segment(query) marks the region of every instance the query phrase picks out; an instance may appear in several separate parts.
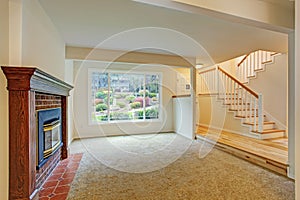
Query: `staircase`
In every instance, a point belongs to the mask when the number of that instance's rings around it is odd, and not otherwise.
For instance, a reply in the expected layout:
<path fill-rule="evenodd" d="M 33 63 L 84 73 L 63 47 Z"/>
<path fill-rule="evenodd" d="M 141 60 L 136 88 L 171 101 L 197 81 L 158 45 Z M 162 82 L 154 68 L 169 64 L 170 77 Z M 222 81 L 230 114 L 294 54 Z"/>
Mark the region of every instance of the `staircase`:
<path fill-rule="evenodd" d="M 273 63 L 274 61 L 275 56 L 280 55 L 280 53 L 273 52 L 267 51 L 259 50 L 248 54 L 238 63 L 236 71 L 237 72 L 236 76 L 238 80 L 242 82 L 244 84 L 248 83 L 250 78 L 255 78 L 257 73 L 265 70 L 266 69 L 266 65 Z"/>
<path fill-rule="evenodd" d="M 268 120 L 263 108 L 262 94 L 257 93 L 245 85 L 250 77 L 255 77 L 255 73 L 264 69 L 266 63 L 274 62 L 272 57 L 276 54 L 272 52 L 267 54 L 262 52 L 257 52 L 247 55 L 240 63 L 238 74 L 242 77 L 243 82 L 234 77 L 219 66 L 203 71 L 199 72 L 201 79 L 200 86 L 200 95 L 217 95 L 218 100 L 222 101 L 227 108 L 228 112 L 233 112 L 235 117 L 241 120 L 242 125 L 249 127 L 249 133 L 240 133 L 251 137 L 261 139 L 268 139 L 281 137 L 285 137 L 285 130 L 278 129 L 275 122 Z M 260 65 L 257 61 L 253 62 L 255 57 L 259 58 L 262 62 Z M 251 69 L 246 69 L 246 66 L 252 66 Z M 250 65 L 242 63 L 244 62 L 248 63 Z"/>

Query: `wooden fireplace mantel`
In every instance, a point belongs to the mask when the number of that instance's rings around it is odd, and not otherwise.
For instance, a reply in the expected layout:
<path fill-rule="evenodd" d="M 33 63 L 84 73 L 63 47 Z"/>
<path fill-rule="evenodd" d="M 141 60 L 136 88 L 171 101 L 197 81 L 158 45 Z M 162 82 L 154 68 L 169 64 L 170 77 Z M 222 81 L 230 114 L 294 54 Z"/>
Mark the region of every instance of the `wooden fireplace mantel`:
<path fill-rule="evenodd" d="M 35 109 L 35 93 L 38 92 L 48 94 L 52 94 L 61 96 L 62 106 L 62 140 L 63 144 L 62 151 L 62 159 L 68 158 L 67 117 L 67 96 L 69 96 L 69 92 L 73 87 L 70 85 L 35 67 L 17 67 L 1 66 L 7 80 L 7 88 L 9 92 L 9 199 L 38 199 L 36 184 L 36 141 L 37 135 Z"/>

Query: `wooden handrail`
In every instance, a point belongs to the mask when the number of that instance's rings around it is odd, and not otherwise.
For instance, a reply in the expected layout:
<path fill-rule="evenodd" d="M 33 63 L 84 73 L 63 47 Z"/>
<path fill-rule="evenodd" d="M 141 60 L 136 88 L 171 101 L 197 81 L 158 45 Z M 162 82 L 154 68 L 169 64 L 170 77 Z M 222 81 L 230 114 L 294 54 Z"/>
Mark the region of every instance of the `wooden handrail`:
<path fill-rule="evenodd" d="M 251 53 L 248 54 L 239 62 L 237 66 L 239 67 L 247 58 Z"/>
<path fill-rule="evenodd" d="M 217 68 L 210 68 L 212 69 L 203 70 L 205 71 L 200 71 L 199 74 L 201 74 L 211 71 L 213 71 Z"/>
<path fill-rule="evenodd" d="M 180 98 L 191 97 L 191 95 L 189 94 L 185 94 L 187 95 L 173 95 L 172 98 Z"/>
<path fill-rule="evenodd" d="M 248 87 L 246 86 L 234 77 L 228 73 L 220 67 L 218 65 L 218 70 L 219 70 L 229 77 L 237 83 L 247 91 L 257 98 L 259 97 L 259 95 Z"/>

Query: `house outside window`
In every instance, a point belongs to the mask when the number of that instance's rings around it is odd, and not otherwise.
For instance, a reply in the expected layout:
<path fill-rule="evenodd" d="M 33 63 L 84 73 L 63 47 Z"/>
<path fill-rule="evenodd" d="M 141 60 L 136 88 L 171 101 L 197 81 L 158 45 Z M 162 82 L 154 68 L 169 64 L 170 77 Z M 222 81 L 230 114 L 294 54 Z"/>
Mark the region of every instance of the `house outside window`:
<path fill-rule="evenodd" d="M 95 69 L 89 69 L 89 73 L 90 109 L 90 123 L 108 123 L 115 122 L 159 120 L 161 112 L 161 74 L 152 72 L 138 72 L 116 71 L 103 71 Z"/>

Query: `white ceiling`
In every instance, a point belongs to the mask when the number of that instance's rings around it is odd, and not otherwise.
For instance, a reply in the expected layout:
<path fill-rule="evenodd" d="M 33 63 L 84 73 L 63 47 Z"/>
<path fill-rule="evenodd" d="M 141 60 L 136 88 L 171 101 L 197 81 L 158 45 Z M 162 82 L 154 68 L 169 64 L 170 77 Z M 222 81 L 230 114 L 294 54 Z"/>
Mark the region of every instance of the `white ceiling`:
<path fill-rule="evenodd" d="M 168 51 L 174 54 L 197 57 L 202 57 L 206 50 L 215 62 L 220 62 L 234 57 L 239 56 L 254 50 L 261 49 L 283 52 L 287 52 L 287 35 L 229 22 L 202 15 L 188 13 L 139 3 L 129 0 L 40 0 L 41 4 L 58 29 L 62 36 L 68 46 L 91 47 L 97 47 L 106 49 L 127 50 L 136 50 L 150 52 L 161 52 Z M 281 0 L 264 0 L 278 2 Z"/>

